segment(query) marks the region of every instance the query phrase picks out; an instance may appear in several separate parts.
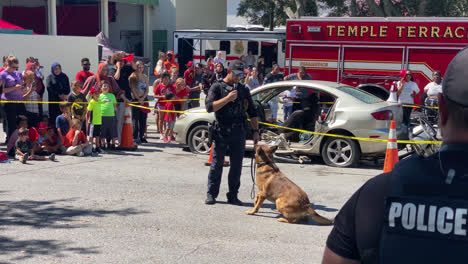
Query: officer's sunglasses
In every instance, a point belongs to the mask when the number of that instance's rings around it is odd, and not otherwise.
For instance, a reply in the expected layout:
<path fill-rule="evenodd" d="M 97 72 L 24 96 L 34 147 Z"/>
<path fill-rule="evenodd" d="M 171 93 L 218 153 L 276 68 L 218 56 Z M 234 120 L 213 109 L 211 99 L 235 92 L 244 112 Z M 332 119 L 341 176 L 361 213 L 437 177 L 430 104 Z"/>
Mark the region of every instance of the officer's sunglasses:
<path fill-rule="evenodd" d="M 234 76 L 239 77 L 244 77 L 244 74 L 242 73 L 236 73 L 238 74 L 234 73 Z"/>

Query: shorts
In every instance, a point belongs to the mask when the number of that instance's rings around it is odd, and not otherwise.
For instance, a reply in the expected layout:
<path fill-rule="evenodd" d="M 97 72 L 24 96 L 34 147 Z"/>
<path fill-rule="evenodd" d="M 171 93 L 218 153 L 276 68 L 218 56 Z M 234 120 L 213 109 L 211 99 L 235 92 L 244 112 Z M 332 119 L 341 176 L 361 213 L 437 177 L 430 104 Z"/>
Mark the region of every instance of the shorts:
<path fill-rule="evenodd" d="M 159 110 L 166 110 L 164 105 L 159 105 L 158 103 L 157 108 Z"/>
<path fill-rule="evenodd" d="M 102 125 L 99 125 L 89 124 L 88 132 L 88 136 L 91 137 L 99 137 L 101 136 L 101 132 L 102 128 L 101 130 Z"/>
<path fill-rule="evenodd" d="M 116 138 L 117 136 L 117 131 L 116 120 L 115 116 L 103 116 L 102 119 L 101 138 Z"/>
<path fill-rule="evenodd" d="M 169 129 L 173 129 L 175 124 L 175 121 L 166 121 L 166 128 Z"/>

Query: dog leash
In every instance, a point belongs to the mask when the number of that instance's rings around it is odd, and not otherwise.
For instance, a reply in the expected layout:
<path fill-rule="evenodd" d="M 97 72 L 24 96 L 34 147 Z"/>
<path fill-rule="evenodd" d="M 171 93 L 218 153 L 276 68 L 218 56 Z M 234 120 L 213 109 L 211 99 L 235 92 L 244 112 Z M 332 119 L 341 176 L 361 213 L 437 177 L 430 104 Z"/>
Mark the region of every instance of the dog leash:
<path fill-rule="evenodd" d="M 255 184 L 256 170 L 255 153 L 255 151 L 252 155 L 251 162 L 251 173 L 252 183 L 251 195 L 251 199 L 255 199 L 255 188 L 256 182 Z"/>

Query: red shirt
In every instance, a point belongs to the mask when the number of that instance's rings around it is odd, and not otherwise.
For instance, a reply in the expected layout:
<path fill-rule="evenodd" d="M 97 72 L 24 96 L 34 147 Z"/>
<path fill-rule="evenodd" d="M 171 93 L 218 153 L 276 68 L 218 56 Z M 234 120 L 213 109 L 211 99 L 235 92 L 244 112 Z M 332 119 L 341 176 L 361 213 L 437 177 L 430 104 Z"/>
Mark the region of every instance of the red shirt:
<path fill-rule="evenodd" d="M 176 113 L 172 112 L 166 112 L 165 117 L 165 121 L 175 121 L 176 117 Z M 173 110 L 175 110 L 173 102 L 166 102 L 165 105 L 165 110 L 175 111 Z"/>
<path fill-rule="evenodd" d="M 5 69 L 6 68 L 0 68 L 0 72 L 3 72 Z"/>
<path fill-rule="evenodd" d="M 73 140 L 75 136 L 75 129 L 71 128 L 67 134 L 65 135 L 63 145 L 68 148 L 72 146 Z M 79 135 L 78 136 L 78 140 L 77 144 L 81 144 L 86 142 L 87 140 L 85 135 L 83 131 L 80 131 Z"/>
<path fill-rule="evenodd" d="M 76 74 L 76 80 L 81 82 L 83 85 L 84 83 L 88 77 L 92 76 L 95 74 L 89 71 L 87 71 L 89 72 L 81 71 Z"/>
<path fill-rule="evenodd" d="M 157 96 L 165 96 L 165 94 L 168 90 L 175 94 L 175 89 L 173 85 L 169 84 L 166 86 L 165 87 L 162 83 L 158 85 L 154 89 L 154 95 Z M 162 102 L 160 101 L 165 99 L 159 99 L 158 101 L 158 105 L 163 106 L 164 106 L 166 102 Z"/>
<path fill-rule="evenodd" d="M 186 87 L 185 87 L 180 91 L 175 93 L 175 97 L 177 97 L 174 99 L 182 99 L 187 96 L 189 95 L 189 94 Z M 182 102 L 180 101 L 174 101 L 174 105 L 178 105 Z"/>
<path fill-rule="evenodd" d="M 194 71 L 190 71 L 188 68 L 184 73 L 184 78 L 187 86 L 192 87 L 192 85 L 194 81 Z"/>
<path fill-rule="evenodd" d="M 30 127 L 28 132 L 28 136 L 31 142 L 33 142 L 39 139 L 39 134 L 35 127 Z"/>

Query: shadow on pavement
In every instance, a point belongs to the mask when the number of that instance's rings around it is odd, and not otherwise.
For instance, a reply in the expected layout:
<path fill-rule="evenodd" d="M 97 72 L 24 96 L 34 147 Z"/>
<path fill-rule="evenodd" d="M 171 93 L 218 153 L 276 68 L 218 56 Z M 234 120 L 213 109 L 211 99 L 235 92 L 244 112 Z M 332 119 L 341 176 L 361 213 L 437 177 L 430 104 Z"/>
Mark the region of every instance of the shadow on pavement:
<path fill-rule="evenodd" d="M 35 228 L 55 228 L 60 229 L 77 228 L 86 226 L 82 223 L 78 223 L 78 217 L 102 217 L 110 215 L 127 216 L 145 213 L 147 212 L 129 208 L 120 210 L 90 209 L 86 209 L 65 205 L 65 203 L 74 201 L 78 199 L 70 198 L 72 199 L 65 199 L 46 201 L 20 200 L 21 201 L 0 201 L 0 230 L 10 226 L 27 226 Z M 0 246 L 0 253 L 2 249 Z"/>
<path fill-rule="evenodd" d="M 72 242 L 66 242 L 55 240 L 17 240 L 4 236 L 0 236 L 0 256 L 5 255 L 15 254 L 17 256 L 11 256 L 10 260 L 8 260 L 12 262 L 4 262 L 0 261 L 0 264 L 15 263 L 19 261 L 35 257 L 36 256 L 41 256 L 62 257 L 65 253 L 84 254 L 98 254 L 99 252 L 96 247 L 86 248 L 79 247 L 75 247 L 71 246 Z"/>
<path fill-rule="evenodd" d="M 16 201 L 0 201 L 0 230 L 4 230 L 10 226 L 15 226 L 30 227 L 36 229 L 50 228 L 55 229 L 66 229 L 86 227 L 90 221 L 79 219 L 82 217 L 93 217 L 100 218 L 113 215 L 122 216 L 128 216 L 147 213 L 146 211 L 142 211 L 130 208 L 116 210 L 94 209 L 86 209 L 67 205 L 65 204 L 77 200 L 75 197 L 68 199 L 64 199 L 45 201 L 24 200 Z M 71 246 L 72 242 L 53 240 L 21 240 L 0 235 L 0 256 L 15 255 L 10 257 L 13 264 L 19 260 L 31 258 L 37 255 L 61 257 L 64 253 L 95 254 L 99 253 L 95 247 L 88 248 L 74 247 Z"/>

